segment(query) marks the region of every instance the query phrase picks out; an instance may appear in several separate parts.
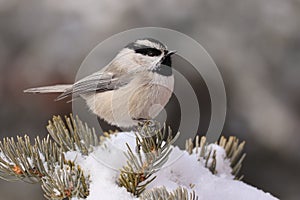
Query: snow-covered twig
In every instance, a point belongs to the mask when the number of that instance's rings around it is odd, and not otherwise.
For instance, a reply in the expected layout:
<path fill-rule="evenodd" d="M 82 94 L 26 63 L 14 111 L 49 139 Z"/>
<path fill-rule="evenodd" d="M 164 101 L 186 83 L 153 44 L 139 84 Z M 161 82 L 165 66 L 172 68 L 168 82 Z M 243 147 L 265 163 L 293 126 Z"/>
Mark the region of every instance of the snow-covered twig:
<path fill-rule="evenodd" d="M 119 185 L 125 187 L 127 191 L 137 196 L 138 196 L 145 190 L 146 186 L 154 180 L 156 176 L 151 176 L 164 165 L 168 159 L 168 156 L 171 152 L 171 145 L 175 141 L 179 134 L 177 134 L 173 139 L 171 129 L 165 125 L 161 131 L 159 125 L 155 126 L 159 128 L 154 130 L 146 125 L 143 125 L 136 133 L 136 148 L 134 153 L 128 144 L 126 144 L 128 149 L 125 155 L 128 159 L 127 163 L 121 170 L 119 178 Z M 166 138 L 166 141 L 163 140 Z"/>

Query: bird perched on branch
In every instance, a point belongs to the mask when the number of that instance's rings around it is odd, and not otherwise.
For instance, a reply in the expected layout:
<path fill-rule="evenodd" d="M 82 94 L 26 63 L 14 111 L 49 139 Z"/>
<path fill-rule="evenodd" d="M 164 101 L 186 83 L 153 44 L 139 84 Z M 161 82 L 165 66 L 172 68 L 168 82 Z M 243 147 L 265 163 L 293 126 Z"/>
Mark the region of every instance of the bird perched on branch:
<path fill-rule="evenodd" d="M 78 81 L 73 84 L 48 86 L 28 89 L 23 92 L 30 93 L 61 93 L 56 100 L 60 100 L 69 97 L 75 98 L 82 97 L 92 112 L 110 124 L 116 126 L 126 128 L 138 125 L 138 123 L 155 118 L 168 102 L 172 94 L 174 85 L 174 78 L 171 66 L 171 57 L 176 51 L 169 51 L 166 46 L 157 40 L 149 38 L 144 39 L 139 39 L 127 45 L 115 56 L 111 62 L 99 71 L 88 76 Z"/>

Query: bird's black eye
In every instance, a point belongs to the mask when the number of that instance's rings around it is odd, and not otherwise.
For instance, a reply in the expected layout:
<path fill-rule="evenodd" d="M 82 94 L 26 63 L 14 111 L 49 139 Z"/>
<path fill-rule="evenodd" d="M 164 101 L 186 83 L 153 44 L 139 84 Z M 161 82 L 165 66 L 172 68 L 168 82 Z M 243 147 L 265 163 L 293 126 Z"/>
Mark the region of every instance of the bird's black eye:
<path fill-rule="evenodd" d="M 152 57 L 161 55 L 162 52 L 160 50 L 153 48 L 139 48 L 141 49 L 136 49 L 135 52 L 140 54 L 150 56 Z"/>

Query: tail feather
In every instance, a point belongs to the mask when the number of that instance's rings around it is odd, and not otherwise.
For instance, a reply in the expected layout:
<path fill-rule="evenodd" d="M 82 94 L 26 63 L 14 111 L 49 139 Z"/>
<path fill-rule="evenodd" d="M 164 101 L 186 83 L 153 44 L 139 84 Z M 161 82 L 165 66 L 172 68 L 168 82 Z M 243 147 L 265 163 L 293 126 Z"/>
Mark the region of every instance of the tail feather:
<path fill-rule="evenodd" d="M 68 85 L 61 85 L 47 86 L 34 88 L 30 88 L 23 91 L 26 93 L 62 93 L 66 91 L 71 88 L 72 88 L 72 85 L 70 84 L 66 84 Z"/>

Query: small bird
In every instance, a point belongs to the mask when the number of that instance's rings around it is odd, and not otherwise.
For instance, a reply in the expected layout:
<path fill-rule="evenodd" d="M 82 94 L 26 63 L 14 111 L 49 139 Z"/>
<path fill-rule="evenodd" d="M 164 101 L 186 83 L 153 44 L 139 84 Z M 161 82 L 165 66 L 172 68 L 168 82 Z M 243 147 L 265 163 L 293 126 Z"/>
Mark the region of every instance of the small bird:
<path fill-rule="evenodd" d="M 174 86 L 174 78 L 171 66 L 171 57 L 177 51 L 169 51 L 165 45 L 159 41 L 151 38 L 139 39 L 127 45 L 115 56 L 111 62 L 99 71 L 88 76 L 72 84 L 48 86 L 28 89 L 23 92 L 29 93 L 61 93 L 56 100 L 60 100 L 69 97 L 75 98 L 82 97 L 85 101 L 91 111 L 109 124 L 123 128 L 127 128 L 135 126 L 148 120 L 152 120 L 158 115 L 168 102 L 172 94 Z"/>

